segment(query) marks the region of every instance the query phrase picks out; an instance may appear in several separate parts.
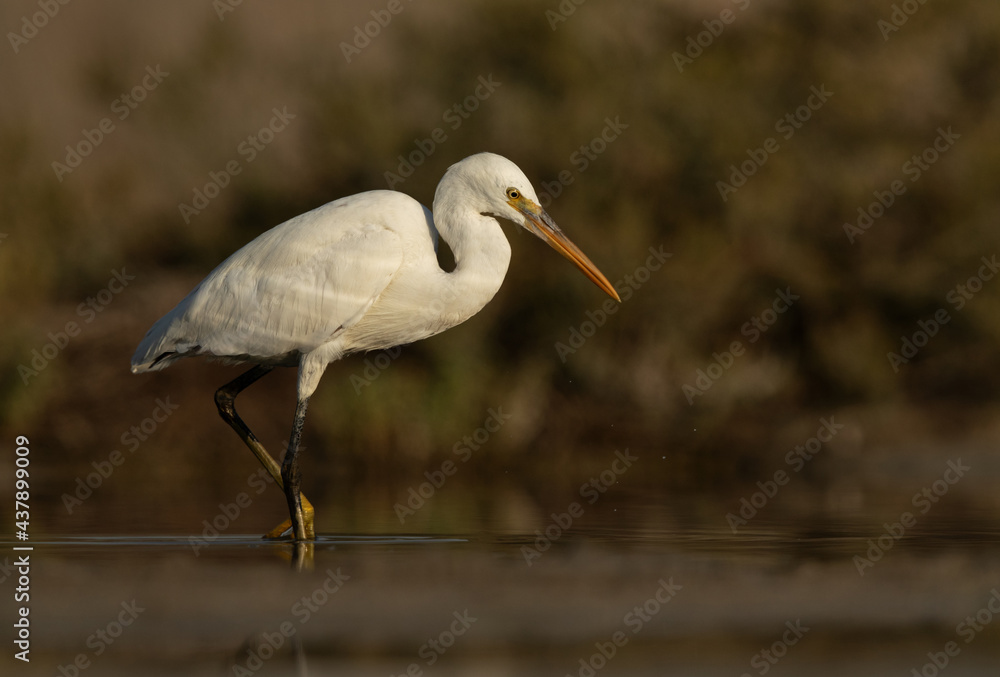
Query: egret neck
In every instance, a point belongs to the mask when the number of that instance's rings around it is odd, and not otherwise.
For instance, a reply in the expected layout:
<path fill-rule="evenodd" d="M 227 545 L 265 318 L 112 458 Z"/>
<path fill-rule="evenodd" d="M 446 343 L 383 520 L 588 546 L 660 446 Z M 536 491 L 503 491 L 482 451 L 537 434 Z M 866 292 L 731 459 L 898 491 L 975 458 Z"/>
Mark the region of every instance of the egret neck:
<path fill-rule="evenodd" d="M 439 189 L 434 201 L 433 213 L 435 226 L 441 238 L 451 249 L 455 262 L 454 270 L 446 274 L 430 305 L 431 310 L 440 310 L 441 319 L 452 326 L 462 322 L 480 311 L 493 297 L 499 289 L 507 272 L 511 256 L 510 244 L 496 218 L 477 210 L 475 206 L 470 205 L 467 197 Z"/>

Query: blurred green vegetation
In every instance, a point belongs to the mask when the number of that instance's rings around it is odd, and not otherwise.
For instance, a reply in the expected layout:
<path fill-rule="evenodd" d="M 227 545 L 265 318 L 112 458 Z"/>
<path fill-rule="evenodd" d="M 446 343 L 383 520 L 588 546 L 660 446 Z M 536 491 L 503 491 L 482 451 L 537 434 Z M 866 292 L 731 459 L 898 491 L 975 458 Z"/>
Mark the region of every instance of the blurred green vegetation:
<path fill-rule="evenodd" d="M 225 256 L 272 225 L 337 197 L 375 188 L 438 127 L 447 136 L 398 188 L 430 206 L 437 181 L 449 165 L 474 151 L 493 150 L 517 162 L 541 193 L 566 170 L 571 178 L 547 210 L 613 281 L 635 273 L 655 247 L 673 254 L 577 351 L 562 361 L 555 348 L 603 306 L 602 294 L 548 248 L 508 227 L 515 255 L 504 288 L 485 310 L 462 327 L 406 349 L 360 393 L 351 381 L 374 355 L 354 357 L 329 369 L 306 422 L 307 468 L 327 467 L 340 483 L 381 473 L 410 480 L 450 455 L 454 442 L 481 424 L 489 407 L 503 406 L 513 417 L 489 443 L 482 467 L 534 477 L 579 477 L 616 448 L 630 447 L 660 461 L 643 472 L 652 488 L 669 490 L 756 479 L 831 411 L 850 411 L 865 434 L 838 441 L 849 455 L 875 439 L 906 439 L 980 429 L 996 400 L 995 375 L 1000 369 L 1000 282 L 987 281 L 959 312 L 945 297 L 1000 251 L 996 178 L 1000 169 L 1000 6 L 968 0 L 925 4 L 885 40 L 878 24 L 894 12 L 890 2 L 749 2 L 652 2 L 586 3 L 552 29 L 548 15 L 559 3 L 460 1 L 410 4 L 348 61 L 342 49 L 385 3 L 245 3 L 220 19 L 209 3 L 162 3 L 154 8 L 111 0 L 64 7 L 35 37 L 0 62 L 6 96 L 0 115 L 1 310 L 7 329 L 0 340 L 0 430 L 33 435 L 48 454 L 84 469 L 168 393 L 183 407 L 144 448 L 147 459 L 180 455 L 183 463 L 150 469 L 150 477 L 190 481 L 203 461 L 220 466 L 253 461 L 215 414 L 210 394 L 236 370 L 193 363 L 137 378 L 128 373 L 129 356 L 147 328 Z M 273 449 L 287 435 L 293 404 L 291 375 L 270 378 L 246 393 L 247 419 Z M 952 319 L 896 374 L 886 357 L 941 307 Z M 106 116 L 116 128 L 61 182 L 51 167 Z M 907 190 L 852 244 L 843 228 L 898 178 Z M 82 332 L 26 385 L 17 369 L 74 320 Z M 185 221 L 178 209 L 233 159 L 243 168 L 200 213 Z M 136 278 L 88 324 L 77 308 L 122 268 Z M 170 74 L 122 121 L 111 106 L 156 64 Z M 239 144 L 267 124 L 275 107 L 294 113 L 295 119 L 249 162 Z M 691 405 L 684 391 L 737 340 L 746 351 Z M 724 201 L 717 186 L 771 137 L 779 148 Z M 741 330 L 786 288 L 800 297 L 755 342 Z M 939 127 L 961 136 L 914 182 L 903 164 L 935 143 Z M 444 115 L 474 93 L 482 75 L 502 83 L 453 129 Z M 785 139 L 775 124 L 807 103 L 813 87 L 834 93 Z M 579 150 L 601 134 L 607 117 L 628 125 L 581 169 Z M 1 25 L 17 28 L 35 4 L 4 3 Z M 674 54 L 709 36 L 703 50 L 679 71 Z M 716 37 L 704 32 L 726 7 L 736 16 Z"/>

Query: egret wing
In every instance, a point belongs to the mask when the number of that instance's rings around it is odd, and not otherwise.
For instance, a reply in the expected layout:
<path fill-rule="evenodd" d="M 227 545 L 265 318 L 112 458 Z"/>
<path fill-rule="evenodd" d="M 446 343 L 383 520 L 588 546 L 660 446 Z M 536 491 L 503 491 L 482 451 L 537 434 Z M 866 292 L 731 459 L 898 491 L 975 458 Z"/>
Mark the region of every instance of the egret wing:
<path fill-rule="evenodd" d="M 285 242 L 264 252 L 251 250 L 233 258 L 232 264 L 218 275 L 206 280 L 202 299 L 192 305 L 192 321 L 201 326 L 197 332 L 202 350 L 215 355 L 246 355 L 264 357 L 312 351 L 361 319 L 390 282 L 402 262 L 403 254 L 398 235 L 380 226 L 366 226 L 344 232 L 336 240 L 319 245 L 305 241 Z"/>
<path fill-rule="evenodd" d="M 279 363 L 293 362 L 297 354 L 312 351 L 361 319 L 386 288 L 403 261 L 403 247 L 398 235 L 381 225 L 332 226 L 322 208 L 296 218 L 258 237 L 224 261 L 169 313 L 153 325 L 133 357 L 133 372 L 160 369 L 181 356 L 208 355 L 232 359 Z"/>

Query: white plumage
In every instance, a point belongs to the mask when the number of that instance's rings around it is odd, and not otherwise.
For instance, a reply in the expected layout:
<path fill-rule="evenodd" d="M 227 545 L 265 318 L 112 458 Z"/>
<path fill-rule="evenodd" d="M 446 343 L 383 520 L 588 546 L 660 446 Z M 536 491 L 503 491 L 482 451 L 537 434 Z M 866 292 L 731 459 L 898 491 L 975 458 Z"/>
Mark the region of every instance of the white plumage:
<path fill-rule="evenodd" d="M 495 217 L 513 220 L 546 241 L 575 264 L 600 287 L 617 299 L 613 286 L 546 215 L 525 175 L 510 161 L 488 152 L 471 156 L 449 168 L 436 190 L 433 213 L 403 193 L 379 190 L 343 198 L 291 219 L 264 233 L 225 260 L 171 311 L 153 325 L 132 357 L 133 373 L 162 369 L 181 357 L 204 355 L 232 362 L 246 362 L 263 366 L 246 381 L 219 389 L 232 397 L 274 366 L 299 366 L 297 413 L 292 439 L 282 473 L 296 537 L 303 538 L 306 531 L 296 528 L 297 482 L 286 476 L 287 466 L 295 466 L 295 451 L 307 400 L 314 391 L 327 365 L 350 352 L 383 349 L 428 337 L 461 323 L 479 311 L 498 291 L 509 265 L 511 249 Z M 439 234 L 449 245 L 455 257 L 455 269 L 449 273 L 439 267 L 436 251 Z M 236 429 L 234 408 L 228 417 L 220 402 L 220 412 Z"/>

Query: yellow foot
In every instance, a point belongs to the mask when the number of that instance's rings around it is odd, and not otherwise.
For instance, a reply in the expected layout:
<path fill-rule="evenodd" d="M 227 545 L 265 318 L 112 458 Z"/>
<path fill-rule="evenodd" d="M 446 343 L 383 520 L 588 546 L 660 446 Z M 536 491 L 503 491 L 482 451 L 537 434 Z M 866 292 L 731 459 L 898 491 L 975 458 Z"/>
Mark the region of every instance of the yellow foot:
<path fill-rule="evenodd" d="M 304 526 L 307 540 L 315 540 L 314 515 L 314 508 L 303 495 L 301 499 L 304 518 Z M 294 540 L 294 534 L 291 534 L 291 520 L 287 519 L 264 535 L 264 539 L 272 540 L 277 539 L 281 539 L 287 532 Z"/>
<path fill-rule="evenodd" d="M 285 533 L 290 531 L 291 527 L 291 522 L 289 518 L 271 530 L 265 533 L 263 538 L 269 540 L 280 539 Z"/>

